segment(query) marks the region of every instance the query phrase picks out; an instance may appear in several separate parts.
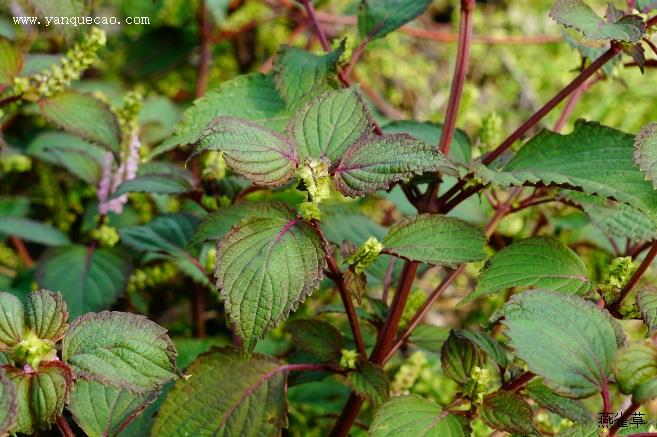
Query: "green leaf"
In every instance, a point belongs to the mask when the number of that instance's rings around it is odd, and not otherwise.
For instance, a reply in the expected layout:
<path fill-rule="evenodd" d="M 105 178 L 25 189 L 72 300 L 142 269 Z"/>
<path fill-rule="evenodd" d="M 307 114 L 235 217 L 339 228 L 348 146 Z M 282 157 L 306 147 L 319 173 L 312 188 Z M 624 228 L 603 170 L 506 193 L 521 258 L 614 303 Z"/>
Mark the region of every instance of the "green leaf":
<path fill-rule="evenodd" d="M 19 217 L 0 217 L 0 233 L 16 236 L 25 240 L 50 246 L 58 246 L 70 244 L 68 236 L 59 230 L 47 224 L 38 222 L 30 219 Z"/>
<path fill-rule="evenodd" d="M 126 193 L 139 192 L 166 194 L 179 194 L 193 191 L 193 187 L 187 179 L 182 178 L 169 174 L 147 174 L 149 175 L 138 176 L 134 179 L 128 180 L 120 184 L 112 196 L 114 198 Z"/>
<path fill-rule="evenodd" d="M 415 137 L 429 144 L 438 144 L 442 133 L 442 124 L 434 124 L 427 122 L 420 122 L 409 120 L 400 120 L 388 123 L 382 128 L 384 132 L 390 134 L 401 133 L 405 133 Z M 448 156 L 449 159 L 464 165 L 470 163 L 472 157 L 471 155 L 472 145 L 467 133 L 460 129 L 455 129 L 452 141 Z"/>
<path fill-rule="evenodd" d="M 449 336 L 451 331 L 449 328 L 436 326 L 427 324 L 423 324 L 414 329 L 410 338 L 410 342 L 423 349 L 433 352 L 440 352 L 443 345 Z"/>
<path fill-rule="evenodd" d="M 149 159 L 173 149 L 177 146 L 194 143 L 198 141 L 202 134 L 217 116 L 232 116 L 246 119 L 277 130 L 283 129 L 288 118 L 285 112 L 285 103 L 275 88 L 272 76 L 267 76 L 257 73 L 238 76 L 231 80 L 224 82 L 216 89 L 208 91 L 204 97 L 195 100 L 194 105 L 185 111 L 182 122 L 176 127 L 176 134 L 165 141 L 148 155 Z"/>
<path fill-rule="evenodd" d="M 23 52 L 21 51 L 19 46 L 4 38 L 0 37 L 0 91 L 6 86 L 10 86 L 13 82 L 13 79 L 19 75 L 23 67 Z"/>
<path fill-rule="evenodd" d="M 431 3 L 431 0 L 361 0 L 358 16 L 358 26 L 359 32 L 362 38 L 380 38 L 397 29 L 407 23 L 413 20 L 424 12 Z"/>
<path fill-rule="evenodd" d="M 481 358 L 477 349 L 473 343 L 469 340 L 456 334 L 456 332 L 451 331 L 449 336 L 442 346 L 440 359 L 443 372 L 446 376 L 461 384 L 465 384 L 470 380 L 470 376 L 474 368 L 481 365 Z"/>
<path fill-rule="evenodd" d="M 657 188 L 657 123 L 650 123 L 642 128 L 636 138 L 635 145 L 634 161 L 644 173 L 646 178 L 651 181 L 653 187 Z"/>
<path fill-rule="evenodd" d="M 17 425 L 12 429 L 12 433 L 32 434 L 36 429 L 43 430 L 50 429 L 53 422 L 61 415 L 70 390 L 73 384 L 73 376 L 70 369 L 65 363 L 57 361 L 52 361 L 41 364 L 38 370 L 26 372 L 17 368 L 5 368 L 6 372 L 5 376 L 15 387 L 18 410 Z"/>
<path fill-rule="evenodd" d="M 197 149 L 197 153 L 206 150 L 222 151 L 227 164 L 237 173 L 247 178 L 256 184 L 271 186 L 277 186 L 286 183 L 293 175 L 298 163 L 297 153 L 295 147 L 288 138 L 274 131 L 245 120 L 227 116 L 222 116 L 215 119 L 202 138 Z"/>
<path fill-rule="evenodd" d="M 68 409 L 72 414 L 75 421 L 88 437 L 97 437 L 116 436 L 124 425 L 136 417 L 152 400 L 154 395 L 150 393 L 139 395 L 128 390 L 80 378 L 75 384 L 71 394 Z"/>
<path fill-rule="evenodd" d="M 334 175 L 337 188 L 341 193 L 351 197 L 361 196 L 379 190 L 388 188 L 395 182 L 406 181 L 413 176 L 427 172 L 438 171 L 453 173 L 454 167 L 434 146 L 423 142 L 405 134 L 393 134 L 362 140 L 349 147 L 343 155 L 341 161 L 334 170 Z"/>
<path fill-rule="evenodd" d="M 573 132 L 568 135 L 561 135 L 544 130 L 523 146 L 520 150 L 500 172 L 481 167 L 476 170 L 484 181 L 505 187 L 512 185 L 534 184 L 557 185 L 579 188 L 586 193 L 612 198 L 620 202 L 626 203 L 652 216 L 657 216 L 657 193 L 651 183 L 645 180 L 643 173 L 633 163 L 634 141 L 633 137 L 620 131 L 591 122 L 577 121 Z M 588 165 L 581 165 L 584 161 Z"/>
<path fill-rule="evenodd" d="M 4 371 L 0 368 L 0 435 L 4 436 L 9 434 L 9 430 L 15 426 L 17 420 L 18 406 L 15 385 L 4 375 Z"/>
<path fill-rule="evenodd" d="M 285 382 L 286 376 L 279 362 L 272 358 L 258 354 L 252 354 L 248 357 L 238 351 L 227 349 L 219 349 L 200 356 L 190 367 L 187 372 L 194 377 L 179 380 L 169 393 L 159 412 L 151 434 L 174 437 L 181 436 L 230 436 L 253 435 L 272 436 L 279 435 L 287 422 L 287 410 Z"/>
<path fill-rule="evenodd" d="M 485 235 L 481 229 L 462 220 L 442 215 L 430 214 L 422 214 L 409 217 L 392 226 L 383 241 L 384 251 L 399 257 L 431 264 L 451 264 L 462 263 L 480 260 L 484 258 Z"/>
<path fill-rule="evenodd" d="M 105 103 L 90 95 L 71 91 L 67 91 L 61 94 L 41 100 L 38 105 L 43 117 L 56 126 L 83 139 L 96 143 L 114 152 L 118 152 L 120 147 L 120 128 L 116 117 L 109 106 Z"/>
<path fill-rule="evenodd" d="M 300 319 L 290 321 L 285 328 L 292 336 L 293 342 L 297 348 L 310 353 L 324 362 L 337 362 L 341 355 L 341 350 L 344 346 L 342 334 L 338 330 L 328 323 L 320 320 Z"/>
<path fill-rule="evenodd" d="M 533 414 L 530 406 L 524 401 L 522 397 L 512 392 L 504 391 L 499 391 L 485 397 L 479 412 L 481 419 L 489 426 L 497 430 L 513 433 L 517 433 L 524 436 L 538 436 L 542 435 L 535 429 L 533 422 Z"/>
<path fill-rule="evenodd" d="M 235 227 L 218 243 L 216 279 L 232 326 L 243 341 L 244 350 L 252 351 L 258 339 L 262 337 L 268 329 L 284 318 L 318 286 L 326 263 L 319 238 L 311 227 L 288 211 L 287 217 L 279 215 L 268 218 L 248 219 Z"/>
<path fill-rule="evenodd" d="M 629 42 L 635 42 L 639 41 L 646 31 L 643 19 L 637 15 L 624 16 L 615 22 L 607 22 L 597 15 L 593 9 L 582 0 L 556 0 L 550 12 L 551 17 L 564 26 L 574 28 L 583 34 L 585 38 L 593 40 L 615 40 Z"/>
<path fill-rule="evenodd" d="M 607 382 L 615 352 L 625 342 L 624 334 L 614 319 L 605 311 L 600 310 L 596 305 L 579 297 L 548 291 L 537 290 L 514 295 L 494 318 L 501 317 L 511 344 L 516 350 L 519 357 L 527 363 L 529 370 L 545 378 L 545 384 L 559 394 L 571 398 L 584 398 L 599 392 Z"/>
<path fill-rule="evenodd" d="M 534 237 L 513 243 L 496 253 L 486 264 L 479 275 L 475 289 L 462 302 L 468 302 L 482 296 L 489 295 L 513 287 L 532 287 L 561 292 L 561 293 L 582 295 L 591 290 L 592 285 L 589 279 L 586 266 L 576 253 L 558 240 L 550 237 Z"/>
<path fill-rule="evenodd" d="M 351 242 L 358 246 L 362 245 L 371 235 L 381 241 L 385 236 L 387 231 L 384 227 L 377 223 L 370 217 L 364 214 L 357 209 L 343 204 L 327 204 L 322 211 L 322 228 L 328 240 L 338 245 L 342 244 L 345 240 Z"/>
<path fill-rule="evenodd" d="M 350 388 L 359 395 L 364 397 L 376 407 L 386 401 L 389 397 L 389 380 L 382 368 L 368 361 L 363 363 L 358 369 L 350 372 L 347 376 L 346 381 Z"/>
<path fill-rule="evenodd" d="M 621 391 L 626 394 L 632 394 L 635 402 L 642 403 L 651 399 L 657 397 L 657 349 L 650 340 L 642 342 L 633 342 L 618 351 L 615 357 L 613 367 L 617 383 Z"/>
<path fill-rule="evenodd" d="M 187 213 L 177 213 L 173 214 L 166 214 L 158 216 L 150 222 L 144 225 L 125 227 L 118 230 L 123 243 L 139 251 L 146 251 L 163 252 L 171 254 L 177 254 L 186 253 L 183 248 L 187 246 L 194 233 L 199 221 L 197 217 Z"/>
<path fill-rule="evenodd" d="M 76 176 L 90 184 L 96 184 L 100 178 L 105 157 L 107 152 L 102 148 L 75 136 L 62 132 L 51 131 L 39 134 L 29 145 L 26 151 L 29 154 L 47 162 L 63 167 Z"/>
<path fill-rule="evenodd" d="M 74 245 L 58 248 L 50 251 L 38 265 L 36 272 L 36 281 L 41 287 L 62 293 L 67 305 L 71 317 L 76 317 L 91 311 L 98 311 L 106 308 L 113 304 L 126 286 L 131 265 L 128 259 L 115 250 L 108 248 L 91 249 L 85 246 Z"/>
<path fill-rule="evenodd" d="M 542 407 L 552 412 L 575 422 L 586 423 L 595 420 L 592 414 L 587 408 L 582 401 L 570 399 L 560 396 L 555 393 L 540 381 L 535 379 L 526 386 L 525 391 L 529 397 L 535 401 Z"/>
<path fill-rule="evenodd" d="M 307 158 L 328 158 L 330 162 L 337 162 L 347 148 L 370 133 L 371 129 L 371 119 L 368 108 L 355 88 L 328 92 L 309 102 L 298 111 L 291 120 L 288 130 L 298 149 L 299 159 L 301 161 Z"/>
<path fill-rule="evenodd" d="M 636 0 L 636 8 L 643 13 L 647 13 L 654 9 L 657 9 L 657 0 Z"/>
<path fill-rule="evenodd" d="M 644 288 L 637 293 L 636 300 L 642 318 L 648 329 L 648 335 L 652 335 L 657 329 L 657 290 L 650 288 Z"/>
<path fill-rule="evenodd" d="M 25 332 L 25 324 L 24 307 L 20 300 L 12 294 L 0 291 L 0 351 L 7 351 L 20 342 Z"/>
<path fill-rule="evenodd" d="M 306 100 L 336 87 L 338 83 L 337 74 L 338 62 L 344 51 L 344 43 L 336 49 L 324 55 L 315 55 L 304 49 L 285 45 L 280 48 L 275 58 L 273 67 L 275 84 L 280 94 L 291 108 L 297 107 Z"/>
<path fill-rule="evenodd" d="M 55 343 L 62 338 L 68 327 L 68 314 L 65 303 L 60 293 L 56 293 L 46 290 L 39 291 L 30 293 L 27 298 L 26 312 L 27 324 L 32 331 L 38 338 L 51 340 Z"/>
<path fill-rule="evenodd" d="M 580 424 L 564 430 L 555 435 L 558 437 L 600 437 L 600 430 L 597 423 L 590 423 L 588 424 Z"/>
<path fill-rule="evenodd" d="M 369 432 L 372 437 L 465 437 L 470 436 L 471 432 L 469 425 L 463 417 L 452 415 L 442 415 L 442 409 L 439 405 L 415 395 L 394 397 L 377 409 Z"/>
<path fill-rule="evenodd" d="M 104 311 L 99 313 L 90 313 L 75 320 L 71 325 L 63 340 L 62 347 L 62 357 L 72 368 L 77 378 L 85 378 L 127 389 L 137 393 L 143 393 L 154 390 L 176 377 L 177 373 L 175 366 L 176 352 L 166 330 L 143 316 L 128 313 Z"/>
<path fill-rule="evenodd" d="M 488 334 L 484 332 L 466 329 L 455 331 L 457 336 L 467 339 L 474 344 L 491 358 L 499 365 L 506 368 L 509 365 L 506 352 L 502 347 L 499 342 L 494 339 Z"/>

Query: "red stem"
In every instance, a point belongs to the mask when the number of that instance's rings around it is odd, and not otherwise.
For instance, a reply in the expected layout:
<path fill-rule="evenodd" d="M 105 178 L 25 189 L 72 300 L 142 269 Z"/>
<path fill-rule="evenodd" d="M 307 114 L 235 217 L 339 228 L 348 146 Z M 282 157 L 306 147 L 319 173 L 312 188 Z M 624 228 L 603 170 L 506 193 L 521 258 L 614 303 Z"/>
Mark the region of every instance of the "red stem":
<path fill-rule="evenodd" d="M 639 403 L 632 402 L 632 403 L 622 414 L 619 419 L 617 419 L 611 427 L 609 431 L 608 437 L 614 437 L 619 429 L 623 423 L 625 421 L 640 407 Z"/>
<path fill-rule="evenodd" d="M 622 302 L 632 290 L 657 255 L 657 241 L 654 241 L 651 246 L 649 251 L 644 258 L 640 265 L 625 285 L 621 291 L 618 299 L 612 304 L 611 309 L 618 310 L 622 303 Z"/>
<path fill-rule="evenodd" d="M 330 44 L 325 33 L 319 23 L 316 12 L 312 3 L 312 0 L 302 0 L 302 3 L 308 16 L 315 27 L 316 33 L 322 47 L 326 52 L 330 52 L 331 50 Z"/>
<path fill-rule="evenodd" d="M 68 423 L 63 415 L 62 415 L 57 418 L 56 423 L 57 426 L 59 430 L 63 437 L 75 437 L 75 435 L 71 429 Z"/>
<path fill-rule="evenodd" d="M 210 23 L 207 16 L 208 14 L 207 8 L 205 0 L 201 0 L 198 15 L 198 23 L 201 42 L 197 82 L 196 93 L 196 98 L 203 96 L 207 90 L 209 70 L 211 57 L 211 40 Z"/>
<path fill-rule="evenodd" d="M 348 65 L 344 71 L 344 75 L 347 79 L 350 77 L 354 67 L 364 52 L 366 45 L 370 42 L 371 38 L 368 36 L 361 41 L 352 54 L 350 61 Z"/>
<path fill-rule="evenodd" d="M 22 239 L 15 236 L 10 236 L 10 240 L 12 244 L 16 250 L 21 260 L 26 267 L 29 268 L 33 267 L 34 262 L 27 249 Z"/>
<path fill-rule="evenodd" d="M 502 391 L 509 391 L 514 392 L 519 390 L 527 384 L 530 380 L 534 378 L 535 374 L 529 371 L 527 371 L 516 378 L 503 385 L 499 390 Z"/>
<path fill-rule="evenodd" d="M 605 379 L 603 382 L 601 389 L 601 395 L 603 402 L 603 410 L 604 414 L 609 414 L 611 411 L 611 405 L 609 393 L 609 388 L 608 381 Z"/>

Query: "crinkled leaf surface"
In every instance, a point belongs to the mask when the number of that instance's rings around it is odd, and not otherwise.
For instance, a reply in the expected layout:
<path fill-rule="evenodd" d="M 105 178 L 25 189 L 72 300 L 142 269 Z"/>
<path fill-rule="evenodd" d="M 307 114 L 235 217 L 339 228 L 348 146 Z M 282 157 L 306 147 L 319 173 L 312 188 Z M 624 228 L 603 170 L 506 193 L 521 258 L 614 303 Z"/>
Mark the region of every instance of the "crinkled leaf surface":
<path fill-rule="evenodd" d="M 41 339 L 48 339 L 56 342 L 62 338 L 68 327 L 68 312 L 64 301 L 61 294 L 52 292 L 47 290 L 42 290 L 28 294 L 27 298 L 26 313 L 27 323 L 29 327 L 36 336 Z"/>
<path fill-rule="evenodd" d="M 318 286 L 326 263 L 319 238 L 312 228 L 288 211 L 272 217 L 251 219 L 244 221 L 230 231 L 218 244 L 216 278 L 231 323 L 237 334 L 242 338 L 244 349 L 250 351 L 267 330 L 289 314 Z"/>
<path fill-rule="evenodd" d="M 483 351 L 499 365 L 506 368 L 508 364 L 508 359 L 505 351 L 498 341 L 497 341 L 485 332 L 466 329 L 456 330 L 457 335 L 470 341 Z"/>
<path fill-rule="evenodd" d="M 341 350 L 344 345 L 344 341 L 341 332 L 330 324 L 321 320 L 301 319 L 291 320 L 286 326 L 286 330 L 292 335 L 293 342 L 298 349 L 306 351 L 323 361 L 330 362 L 337 362 L 341 355 Z"/>
<path fill-rule="evenodd" d="M 485 398 L 479 411 L 480 417 L 486 424 L 495 429 L 512 433 L 517 433 L 524 436 L 538 436 L 542 435 L 535 429 L 533 422 L 533 414 L 530 406 L 524 401 L 522 397 L 513 392 L 503 391 L 499 391 L 490 395 Z"/>
<path fill-rule="evenodd" d="M 551 389 L 546 386 L 539 380 L 535 379 L 526 386 L 525 391 L 529 397 L 535 401 L 541 406 L 565 418 L 567 418 L 575 422 L 586 423 L 594 420 L 594 416 L 587 408 L 582 401 L 566 398 L 555 393 Z"/>
<path fill-rule="evenodd" d="M 25 318 L 23 305 L 19 299 L 12 294 L 5 292 L 0 292 L 0 351 L 7 351 L 21 341 L 25 332 Z"/>
<path fill-rule="evenodd" d="M 649 335 L 652 335 L 657 329 L 657 290 L 652 288 L 644 288 L 637 293 L 636 301 L 643 320 L 647 326 Z"/>
<path fill-rule="evenodd" d="M 365 194 L 388 188 L 395 182 L 405 181 L 416 175 L 431 171 L 440 171 L 453 173 L 454 167 L 434 146 L 404 134 L 394 134 L 374 137 L 357 142 L 346 150 L 339 164 L 334 170 L 336 186 L 341 193 L 351 197 L 361 196 Z"/>
<path fill-rule="evenodd" d="M 331 162 L 337 162 L 347 148 L 371 132 L 371 122 L 369 111 L 364 102 L 355 88 L 328 92 L 309 102 L 298 111 L 291 120 L 288 130 L 298 149 L 299 159 L 327 157 Z"/>
<path fill-rule="evenodd" d="M 0 233 L 8 235 L 12 235 L 33 242 L 51 246 L 58 246 L 70 244 L 68 236 L 53 226 L 26 218 L 20 217 L 0 217 Z"/>
<path fill-rule="evenodd" d="M 389 123 L 382 127 L 383 131 L 390 134 L 399 133 L 405 133 L 413 136 L 429 144 L 437 144 L 442 134 L 442 125 L 426 122 L 419 122 L 411 120 L 397 120 Z M 451 161 L 463 164 L 468 164 L 471 160 L 472 144 L 467 134 L 462 129 L 455 129 L 453 138 L 449 152 L 448 157 Z"/>
<path fill-rule="evenodd" d="M 376 406 L 381 404 L 389 398 L 389 380 L 386 374 L 382 368 L 370 362 L 365 362 L 356 370 L 349 372 L 346 379 L 347 383 L 355 392 L 364 397 Z"/>
<path fill-rule="evenodd" d="M 120 134 L 120 128 L 116 117 L 107 104 L 90 95 L 71 91 L 67 91 L 58 95 L 41 100 L 38 104 L 42 115 L 55 126 L 89 141 L 96 143 L 114 152 L 119 152 Z"/>
<path fill-rule="evenodd" d="M 168 395 L 159 412 L 151 435 L 182 436 L 220 436 L 225 437 L 247 435 L 275 436 L 280 434 L 287 421 L 287 405 L 285 395 L 285 372 L 280 370 L 281 364 L 272 358 L 258 354 L 251 354 L 249 358 L 239 351 L 228 349 L 219 349 L 200 356 L 186 371 L 193 377 L 178 381 Z"/>
<path fill-rule="evenodd" d="M 467 383 L 474 368 L 481 365 L 481 358 L 475 344 L 466 338 L 457 335 L 453 330 L 447 339 L 442 345 L 440 358 L 442 370 L 444 374 L 453 380 L 461 384 Z"/>
<path fill-rule="evenodd" d="M 503 316 L 502 322 L 506 327 L 506 333 L 510 338 L 510 345 L 516 349 L 518 356 L 526 362 L 530 371 L 544 377 L 545 383 L 559 394 L 572 398 L 584 398 L 599 392 L 608 379 L 614 355 L 625 339 L 616 321 L 605 311 L 600 310 L 596 305 L 579 297 L 550 291 L 536 290 L 514 295 L 494 318 Z"/>
<path fill-rule="evenodd" d="M 14 426 L 17 420 L 18 406 L 15 386 L 9 379 L 5 377 L 4 372 L 1 368 L 0 371 L 0 435 L 4 436 L 9 434 L 9 430 Z"/>
<path fill-rule="evenodd" d="M 643 342 L 633 342 L 618 351 L 615 358 L 613 367 L 617 383 L 623 393 L 633 395 L 633 400 L 640 403 L 647 401 L 657 396 L 657 348 L 649 341 Z"/>
<path fill-rule="evenodd" d="M 126 286 L 131 266 L 129 260 L 118 251 L 110 248 L 95 248 L 76 245 L 61 247 L 50 251 L 38 265 L 36 273 L 36 280 L 41 287 L 62 293 L 71 317 L 76 317 L 91 311 L 98 311 L 106 308 L 115 302 Z"/>
<path fill-rule="evenodd" d="M 380 38 L 395 30 L 405 24 L 411 21 L 424 12 L 431 3 L 431 0 L 361 0 L 358 17 L 358 26 L 361 37 Z"/>
<path fill-rule="evenodd" d="M 650 123 L 642 128 L 636 138 L 634 158 L 635 162 L 644 173 L 646 178 L 651 181 L 654 187 L 657 188 L 657 123 Z"/>
<path fill-rule="evenodd" d="M 442 408 L 437 404 L 416 395 L 407 395 L 393 398 L 377 409 L 369 432 L 372 437 L 463 437 L 470 436 L 471 430 L 464 418 L 454 415 L 446 415 L 442 417 Z"/>
<path fill-rule="evenodd" d="M 222 151 L 227 164 L 237 173 L 260 185 L 276 186 L 286 183 L 293 175 L 298 163 L 296 148 L 286 137 L 274 131 L 246 120 L 233 117 L 223 116 L 215 119 L 205 133 L 200 141 L 197 152 L 207 150 Z"/>
<path fill-rule="evenodd" d="M 166 330 L 143 316 L 128 313 L 104 311 L 99 313 L 91 313 L 74 320 L 63 340 L 62 349 L 62 358 L 72 366 L 77 378 L 85 378 L 128 389 L 136 393 L 144 393 L 160 387 L 165 383 L 175 378 L 177 373 L 175 366 L 176 352 Z"/>
<path fill-rule="evenodd" d="M 125 181 L 118 186 L 112 197 L 118 197 L 123 194 L 133 192 L 140 192 L 166 194 L 176 194 L 185 193 L 193 190 L 193 186 L 187 179 L 168 174 L 149 174 L 138 176 L 133 179 Z"/>
<path fill-rule="evenodd" d="M 593 285 L 589 279 L 586 266 L 576 253 L 558 240 L 550 237 L 534 237 L 513 243 L 496 253 L 486 264 L 480 273 L 474 290 L 463 302 L 467 302 L 479 297 L 491 294 L 513 287 L 531 287 L 545 289 L 570 294 L 582 295 L 589 291 Z"/>
<path fill-rule="evenodd" d="M 449 264 L 469 262 L 483 259 L 484 251 L 485 235 L 481 229 L 462 220 L 442 215 L 430 214 L 424 214 L 408 217 L 390 228 L 383 242 L 385 252 L 401 257 L 431 264 Z"/>
<path fill-rule="evenodd" d="M 574 28 L 583 34 L 587 39 L 596 40 L 615 40 L 629 42 L 636 42 L 641 39 L 645 32 L 645 26 L 641 17 L 636 15 L 623 17 L 614 22 L 608 22 L 599 17 L 591 7 L 583 0 L 556 0 L 551 10 L 550 14 L 556 21 L 565 26 Z"/>

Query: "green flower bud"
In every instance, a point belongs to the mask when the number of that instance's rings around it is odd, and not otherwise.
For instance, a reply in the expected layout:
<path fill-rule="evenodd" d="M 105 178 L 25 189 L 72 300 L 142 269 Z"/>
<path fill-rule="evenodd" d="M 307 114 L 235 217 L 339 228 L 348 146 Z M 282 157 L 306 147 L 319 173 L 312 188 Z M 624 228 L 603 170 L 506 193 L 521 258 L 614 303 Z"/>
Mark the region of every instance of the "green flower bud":
<path fill-rule="evenodd" d="M 30 171 L 32 167 L 32 163 L 31 158 L 25 155 L 12 153 L 2 156 L 0 159 L 0 167 L 4 172 L 8 173 L 13 172 L 20 173 Z"/>
<path fill-rule="evenodd" d="M 202 177 L 206 180 L 220 180 L 226 177 L 227 169 L 227 164 L 223 156 L 223 152 L 221 151 L 218 152 L 213 151 L 206 153 L 203 163 Z"/>
<path fill-rule="evenodd" d="M 119 234 L 115 228 L 106 225 L 102 225 L 99 229 L 94 229 L 91 233 L 91 237 L 95 240 L 99 242 L 102 246 L 113 247 L 119 242 L 120 238 Z"/>
<path fill-rule="evenodd" d="M 356 369 L 358 361 L 358 352 L 354 350 L 341 349 L 341 357 L 339 363 L 340 367 L 348 369 Z"/>
<path fill-rule="evenodd" d="M 303 184 L 307 193 L 308 201 L 301 204 L 299 208 L 300 215 L 306 220 L 314 219 L 321 220 L 321 212 L 318 205 L 324 200 L 330 197 L 331 193 L 331 180 L 328 171 L 328 163 L 321 160 L 313 160 L 308 162 L 303 166 L 298 169 L 296 175 Z"/>
<path fill-rule="evenodd" d="M 495 112 L 493 112 L 483 118 L 479 135 L 482 144 L 489 148 L 497 145 L 501 141 L 502 131 L 502 118 Z"/>
<path fill-rule="evenodd" d="M 383 245 L 374 237 L 369 237 L 358 250 L 346 258 L 345 262 L 349 265 L 354 267 L 354 271 L 357 273 L 361 273 L 375 262 L 378 256 L 383 249 Z"/>
<path fill-rule="evenodd" d="M 599 284 L 599 288 L 604 299 L 608 304 L 614 302 L 618 299 L 620 292 L 632 275 L 636 269 L 631 257 L 616 257 L 606 269 L 606 280 L 601 284 Z"/>
<path fill-rule="evenodd" d="M 57 350 L 53 341 L 38 338 L 32 331 L 28 331 L 22 341 L 14 347 L 10 353 L 11 358 L 19 365 L 28 364 L 33 368 L 36 369 L 42 361 L 49 361 L 56 357 Z"/>

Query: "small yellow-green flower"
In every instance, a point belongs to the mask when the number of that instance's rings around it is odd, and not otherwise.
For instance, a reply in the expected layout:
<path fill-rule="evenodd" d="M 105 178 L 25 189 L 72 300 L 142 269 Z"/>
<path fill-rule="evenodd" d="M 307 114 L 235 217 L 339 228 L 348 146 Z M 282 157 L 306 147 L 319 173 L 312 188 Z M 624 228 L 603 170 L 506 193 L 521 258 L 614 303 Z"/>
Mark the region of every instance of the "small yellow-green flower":
<path fill-rule="evenodd" d="M 356 252 L 346 258 L 346 263 L 354 267 L 354 271 L 357 273 L 361 273 L 375 262 L 379 254 L 380 254 L 384 246 L 374 237 L 369 237 Z"/>

